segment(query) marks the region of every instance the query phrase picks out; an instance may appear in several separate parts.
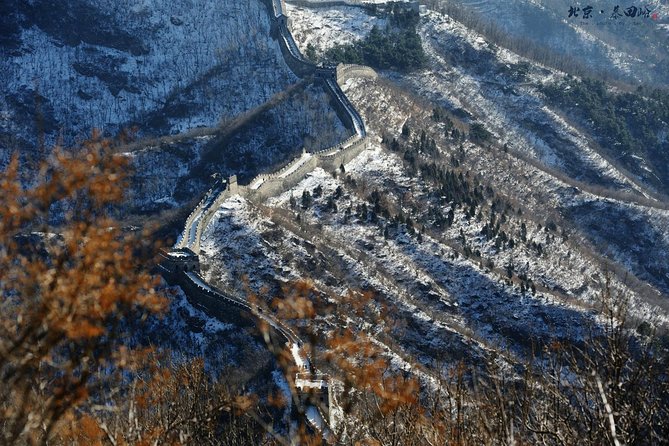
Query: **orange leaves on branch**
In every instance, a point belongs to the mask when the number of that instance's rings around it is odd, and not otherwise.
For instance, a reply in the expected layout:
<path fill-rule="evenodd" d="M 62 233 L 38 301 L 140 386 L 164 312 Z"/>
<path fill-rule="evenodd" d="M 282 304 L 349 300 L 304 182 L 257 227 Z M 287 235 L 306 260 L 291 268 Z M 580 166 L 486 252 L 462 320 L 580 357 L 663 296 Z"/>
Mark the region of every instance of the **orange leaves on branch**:
<path fill-rule="evenodd" d="M 238 395 L 233 398 L 232 406 L 236 414 L 240 415 L 248 411 L 257 404 L 258 399 L 256 395 L 249 394 L 245 395 Z"/>
<path fill-rule="evenodd" d="M 305 297 L 299 296 L 288 299 L 274 299 L 272 303 L 277 312 L 277 315 L 282 319 L 311 319 L 315 317 L 316 313 L 312 301 Z"/>
<path fill-rule="evenodd" d="M 272 305 L 275 309 L 280 319 L 313 319 L 316 315 L 314 303 L 317 293 L 312 282 L 302 280 L 294 282 L 283 288 L 283 296 L 280 298 L 276 298 L 272 301 Z"/>
<path fill-rule="evenodd" d="M 73 152 L 56 148 L 31 176 L 22 171 L 18 156 L 14 156 L 5 171 L 0 174 L 0 384 L 0 423 L 5 427 L 0 443 L 14 442 L 24 434 L 29 419 L 31 426 L 40 426 L 42 438 L 47 438 L 56 422 L 88 398 L 91 389 L 91 379 L 98 369 L 109 366 L 118 332 L 108 330 L 133 313 L 157 312 L 164 308 L 167 300 L 156 291 L 157 279 L 148 274 L 135 253 L 142 249 L 148 250 L 153 243 L 142 234 L 125 232 L 114 218 L 114 208 L 122 202 L 126 185 L 127 159 L 111 153 L 112 143 L 96 134 Z M 15 405 L 17 391 L 29 400 L 27 404 Z"/>
<path fill-rule="evenodd" d="M 87 414 L 80 417 L 76 417 L 69 413 L 64 419 L 59 434 L 62 443 L 71 444 L 102 445 L 105 437 L 105 433 L 97 420 Z"/>
<path fill-rule="evenodd" d="M 419 391 L 419 384 L 417 380 L 394 375 L 391 371 L 390 363 L 382 354 L 381 350 L 363 333 L 356 333 L 349 329 L 345 329 L 330 338 L 325 358 L 342 371 L 349 386 L 359 389 L 367 389 L 380 399 L 379 406 L 383 414 L 397 409 L 402 406 L 416 404 Z"/>
<path fill-rule="evenodd" d="M 389 413 L 394 411 L 403 406 L 417 405 L 420 386 L 416 378 L 406 378 L 398 376 L 392 376 L 383 378 L 381 388 L 374 391 L 382 400 L 380 407 L 383 413 Z"/>

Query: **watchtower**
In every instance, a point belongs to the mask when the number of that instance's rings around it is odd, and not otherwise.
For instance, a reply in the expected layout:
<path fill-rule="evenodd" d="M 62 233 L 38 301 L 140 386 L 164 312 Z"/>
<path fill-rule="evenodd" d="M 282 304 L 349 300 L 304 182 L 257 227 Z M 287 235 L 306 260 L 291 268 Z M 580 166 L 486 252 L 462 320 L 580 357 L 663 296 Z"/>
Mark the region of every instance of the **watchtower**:
<path fill-rule="evenodd" d="M 302 407 L 306 408 L 310 406 L 317 408 L 326 423 L 331 427 L 333 426 L 332 421 L 332 417 L 331 404 L 333 400 L 331 393 L 330 381 L 328 375 L 318 373 L 316 374 L 309 372 L 301 372 L 296 374 L 295 379 L 295 386 L 297 390 L 299 401 Z"/>
<path fill-rule="evenodd" d="M 199 272 L 200 270 L 199 258 L 195 252 L 188 248 L 177 248 L 168 250 L 162 249 L 160 252 L 161 261 L 160 262 L 161 266 L 169 272 L 173 274 L 177 274 L 183 272 Z"/>

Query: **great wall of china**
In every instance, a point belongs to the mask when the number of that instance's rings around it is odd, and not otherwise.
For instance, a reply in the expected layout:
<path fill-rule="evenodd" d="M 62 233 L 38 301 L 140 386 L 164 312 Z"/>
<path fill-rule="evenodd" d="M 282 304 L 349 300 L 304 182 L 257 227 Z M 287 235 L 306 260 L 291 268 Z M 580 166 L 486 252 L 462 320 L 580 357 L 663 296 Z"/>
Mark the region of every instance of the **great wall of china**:
<path fill-rule="evenodd" d="M 259 175 L 247 185 L 239 185 L 235 176 L 228 179 L 226 183 L 217 182 L 208 192 L 187 218 L 184 230 L 176 243 L 175 248 L 191 248 L 195 253 L 199 252 L 202 234 L 213 218 L 216 211 L 224 201 L 236 194 L 251 200 L 262 200 L 279 194 L 298 184 L 308 173 L 319 167 L 328 170 L 333 170 L 353 159 L 367 147 L 366 130 L 363 120 L 342 91 L 340 85 L 352 77 L 376 77 L 376 72 L 371 68 L 357 65 L 317 66 L 303 57 L 293 39 L 288 26 L 288 20 L 283 12 L 285 7 L 281 0 L 272 0 L 272 10 L 275 14 L 273 28 L 280 33 L 279 40 L 285 58 L 289 66 L 297 76 L 312 76 L 316 82 L 320 82 L 333 99 L 333 104 L 344 125 L 352 131 L 353 135 L 345 141 L 334 146 L 315 153 L 304 153 L 289 163 L 277 172 Z"/>
<path fill-rule="evenodd" d="M 315 153 L 304 152 L 277 172 L 257 175 L 248 185 L 239 185 L 235 176 L 215 183 L 187 218 L 184 229 L 172 250 L 163 252 L 161 271 L 170 283 L 180 285 L 192 303 L 212 316 L 241 325 L 257 325 L 264 322 L 269 329 L 263 334 L 266 342 L 288 347 L 297 371 L 294 382 L 298 391 L 300 416 L 305 418 L 313 428 L 319 431 L 328 443 L 330 429 L 334 424 L 332 406 L 333 400 L 328 378 L 315 370 L 302 348 L 303 343 L 293 330 L 270 314 L 251 304 L 243 297 L 233 296 L 210 285 L 199 274 L 199 259 L 200 243 L 204 232 L 223 202 L 236 194 L 252 201 L 261 201 L 289 190 L 305 178 L 308 173 L 319 167 L 331 171 L 350 161 L 369 146 L 364 121 L 339 86 L 351 78 L 358 77 L 376 78 L 376 72 L 368 67 L 356 65 L 323 66 L 314 64 L 303 57 L 292 36 L 283 0 L 262 0 L 273 14 L 272 32 L 279 42 L 284 59 L 296 76 L 319 82 L 332 99 L 332 104 L 345 127 L 352 131 L 352 136 L 338 144 Z"/>
<path fill-rule="evenodd" d="M 242 327 L 256 327 L 264 325 L 263 329 L 256 330 L 259 337 L 276 352 L 287 348 L 295 374 L 294 382 L 298 399 L 297 404 L 291 404 L 291 414 L 294 419 L 306 419 L 311 426 L 318 431 L 329 444 L 330 427 L 335 425 L 332 390 L 327 376 L 319 373 L 313 366 L 303 347 L 303 342 L 290 327 L 259 306 L 251 304 L 243 297 L 238 297 L 220 290 L 206 282 L 199 274 L 200 269 L 198 256 L 188 248 L 160 252 L 162 257 L 159 267 L 160 272 L 170 284 L 179 285 L 193 306 L 200 309 L 210 316 L 222 321 Z"/>

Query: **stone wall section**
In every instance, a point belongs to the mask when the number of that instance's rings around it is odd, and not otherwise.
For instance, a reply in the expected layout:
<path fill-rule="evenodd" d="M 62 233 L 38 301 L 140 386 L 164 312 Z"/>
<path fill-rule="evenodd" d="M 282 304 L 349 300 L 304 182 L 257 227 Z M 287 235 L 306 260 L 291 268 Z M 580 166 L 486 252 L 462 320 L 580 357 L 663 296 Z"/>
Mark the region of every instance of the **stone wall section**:
<path fill-rule="evenodd" d="M 195 253 L 199 253 L 201 240 L 205 229 L 211 222 L 223 202 L 235 195 L 239 195 L 244 198 L 251 201 L 261 201 L 285 192 L 298 184 L 312 171 L 320 167 L 327 171 L 335 171 L 343 164 L 348 163 L 369 146 L 369 140 L 356 135 L 339 145 L 309 155 L 305 161 L 301 155 L 279 171 L 272 174 L 262 174 L 253 179 L 249 185 L 238 185 L 235 176 L 231 177 L 224 188 L 216 196 L 214 200 L 203 200 L 187 219 L 184 232 L 175 246 L 175 248 L 191 248 Z M 189 235 L 194 224 L 195 236 L 193 241 Z M 289 174 L 285 175 L 287 171 L 294 168 L 297 163 L 303 163 Z"/>
<path fill-rule="evenodd" d="M 362 65 L 352 64 L 339 64 L 336 68 L 336 77 L 337 83 L 342 84 L 347 80 L 351 78 L 367 78 L 376 79 L 378 75 L 375 70 L 370 67 Z"/>
<path fill-rule="evenodd" d="M 247 186 L 239 185 L 235 176 L 229 178 L 227 183 L 218 180 L 187 218 L 184 230 L 175 244 L 175 248 L 189 248 L 199 254 L 202 235 L 223 202 L 236 194 L 247 199 L 261 201 L 273 196 L 277 196 L 295 186 L 306 177 L 308 173 L 319 167 L 329 171 L 337 170 L 341 164 L 345 164 L 362 152 L 368 145 L 366 129 L 362 118 L 341 89 L 340 84 L 353 77 L 377 78 L 376 72 L 369 67 L 358 65 L 318 66 L 303 57 L 294 41 L 289 29 L 289 21 L 285 11 L 285 0 L 262 0 L 270 10 L 273 16 L 273 32 L 277 33 L 281 49 L 287 63 L 298 77 L 312 77 L 323 84 L 325 90 L 332 98 L 333 105 L 345 126 L 353 132 L 352 136 L 343 142 L 312 154 L 304 153 L 276 172 L 257 175 Z"/>

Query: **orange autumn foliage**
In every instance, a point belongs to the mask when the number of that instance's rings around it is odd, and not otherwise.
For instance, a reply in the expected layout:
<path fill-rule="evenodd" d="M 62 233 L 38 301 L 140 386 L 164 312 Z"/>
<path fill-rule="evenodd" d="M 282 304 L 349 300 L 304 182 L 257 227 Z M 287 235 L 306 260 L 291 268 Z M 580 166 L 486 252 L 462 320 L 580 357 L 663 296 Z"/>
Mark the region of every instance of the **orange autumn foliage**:
<path fill-rule="evenodd" d="M 114 330 L 123 318 L 135 312 L 158 312 L 165 306 L 165 300 L 155 289 L 158 281 L 143 269 L 136 255 L 137 250 L 149 246 L 147 234 L 125 232 L 113 217 L 114 209 L 122 203 L 126 183 L 127 159 L 111 153 L 112 143 L 95 134 L 73 153 L 57 147 L 35 172 L 23 172 L 18 156 L 14 156 L 0 178 L 0 444 L 39 444 L 48 441 L 61 420 L 65 419 L 94 392 L 91 379 L 101 367 L 109 367 L 114 361 Z M 93 441 L 98 434 L 90 419 L 83 418 L 80 426 Z"/>

